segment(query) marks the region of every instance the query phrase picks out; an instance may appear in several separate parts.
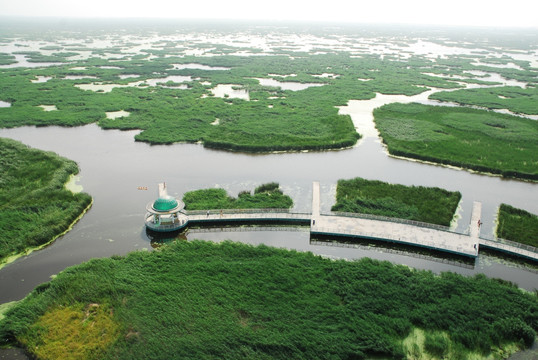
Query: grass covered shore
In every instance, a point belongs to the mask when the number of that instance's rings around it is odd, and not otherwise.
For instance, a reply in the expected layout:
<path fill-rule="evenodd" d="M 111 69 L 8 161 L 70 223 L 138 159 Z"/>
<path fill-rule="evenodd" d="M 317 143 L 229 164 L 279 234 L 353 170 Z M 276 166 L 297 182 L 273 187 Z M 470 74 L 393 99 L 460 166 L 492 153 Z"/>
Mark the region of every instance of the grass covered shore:
<path fill-rule="evenodd" d="M 92 199 L 88 194 L 82 193 L 74 194 L 63 187 L 71 175 L 78 173 L 78 167 L 75 162 L 61 157 L 53 153 L 30 148 L 19 142 L 10 139 L 0 138 L 0 231 L 2 235 L 0 239 L 0 264 L 6 261 L 9 256 L 21 253 L 31 248 L 46 244 L 68 229 L 77 218 L 90 206 Z"/>
<path fill-rule="evenodd" d="M 538 115 L 538 88 L 534 87 L 524 88 L 514 86 L 457 90 L 449 92 L 443 91 L 431 95 L 429 99 L 451 102 L 455 102 L 460 104 L 486 107 L 490 109 L 507 109 L 515 113 L 534 115 Z"/>
<path fill-rule="evenodd" d="M 391 184 L 375 180 L 368 180 L 361 178 L 356 178 L 348 180 L 340 179 L 337 184 L 336 202 L 330 210 L 334 211 L 360 213 L 412 220 L 446 226 L 450 226 L 461 197 L 461 193 L 449 191 L 435 187 L 431 188 L 420 186 L 407 186 L 396 184 Z"/>
<path fill-rule="evenodd" d="M 243 191 L 239 193 L 237 198 L 229 196 L 224 189 L 217 188 L 197 190 L 185 193 L 182 200 L 185 204 L 185 210 L 227 209 L 288 209 L 292 207 L 293 201 L 288 195 L 284 195 L 280 189 L 278 183 L 273 182 L 258 186 L 254 191 L 254 195 L 249 191 Z"/>
<path fill-rule="evenodd" d="M 538 247 L 538 216 L 521 209 L 518 209 L 506 204 L 501 204 L 498 215 L 497 237 L 536 247 Z"/>
<path fill-rule="evenodd" d="M 50 282 L 39 286 L 25 299 L 11 308 L 0 323 L 0 342 L 23 345 L 39 359 L 197 359 L 208 358 L 231 359 L 313 359 L 317 358 L 360 359 L 377 356 L 399 359 L 413 358 L 417 346 L 409 344 L 409 337 L 419 329 L 425 330 L 424 350 L 430 355 L 461 359 L 498 352 L 498 348 L 517 344 L 522 347 L 531 345 L 538 329 L 538 301 L 536 293 L 527 293 L 508 283 L 478 275 L 472 278 L 450 273 L 435 274 L 368 259 L 353 262 L 325 259 L 312 254 L 236 243 L 186 242 L 180 241 L 151 252 L 134 252 L 124 257 L 97 259 L 66 269 Z"/>
<path fill-rule="evenodd" d="M 535 158 L 538 151 L 538 121 L 483 110 L 415 104 L 401 104 L 397 103 L 383 106 L 374 111 L 374 120 L 384 142 L 387 146 L 390 154 L 450 165 L 483 172 L 498 174 L 504 177 L 534 180 L 538 180 L 538 163 Z"/>

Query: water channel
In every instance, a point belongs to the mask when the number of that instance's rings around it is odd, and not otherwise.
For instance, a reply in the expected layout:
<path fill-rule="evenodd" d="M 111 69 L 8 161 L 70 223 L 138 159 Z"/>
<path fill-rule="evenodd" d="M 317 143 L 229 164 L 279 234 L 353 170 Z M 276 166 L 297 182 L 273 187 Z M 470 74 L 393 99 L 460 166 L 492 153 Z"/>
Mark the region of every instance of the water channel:
<path fill-rule="evenodd" d="M 264 182 L 279 181 L 284 192 L 294 198 L 294 211 L 310 211 L 312 182 L 321 181 L 322 211 L 329 211 L 334 201 L 337 180 L 361 177 L 408 185 L 435 186 L 462 193 L 462 200 L 458 214 L 457 231 L 464 231 L 468 228 L 473 201 L 482 201 L 482 233 L 489 236 L 494 232 L 497 208 L 502 202 L 538 214 L 538 184 L 473 173 L 463 170 L 389 157 L 379 138 L 371 120 L 371 110 L 384 103 L 398 101 L 425 101 L 427 93 L 413 97 L 378 95 L 375 99 L 367 101 L 352 101 L 345 107 L 340 107 L 340 113 L 350 114 L 358 130 L 364 136 L 355 147 L 338 151 L 256 154 L 232 153 L 207 149 L 199 144 L 178 144 L 166 146 L 154 146 L 134 141 L 135 131 L 102 130 L 96 124 L 72 128 L 50 127 L 25 127 L 0 130 L 0 136 L 12 138 L 39 149 L 49 150 L 76 161 L 81 169 L 78 182 L 94 199 L 94 206 L 71 231 L 50 246 L 19 259 L 0 270 L 0 303 L 21 299 L 38 284 L 46 281 L 66 267 L 97 257 L 105 257 L 137 250 L 152 250 L 151 241 L 146 234 L 143 224 L 145 205 L 156 197 L 158 182 L 166 181 L 170 192 L 180 198 L 184 192 L 201 188 L 222 187 L 235 197 L 240 190 L 249 190 Z M 210 231 L 187 234 L 188 239 L 205 239 L 215 241 L 227 239 L 254 244 L 262 243 L 274 246 L 307 251 L 333 258 L 355 259 L 367 256 L 436 272 L 451 271 L 469 275 L 480 273 L 512 281 L 529 290 L 538 288 L 538 277 L 533 269 L 488 255 L 481 254 L 473 266 L 462 266 L 395 252 L 380 246 L 347 247 L 311 242 L 308 231 L 247 231 L 238 228 L 237 231 Z M 148 191 L 137 189 L 146 186 Z"/>
<path fill-rule="evenodd" d="M 55 127 L 0 129 L 0 137 L 10 137 L 36 148 L 53 151 L 78 163 L 81 169 L 77 182 L 94 198 L 93 208 L 68 233 L 46 248 L 34 252 L 0 269 L 0 304 L 22 298 L 38 285 L 69 266 L 94 258 L 126 253 L 137 250 L 150 251 L 154 245 L 144 229 L 143 220 L 146 204 L 156 198 L 158 182 L 166 181 L 170 193 L 178 197 L 187 191 L 218 186 L 224 188 L 234 197 L 241 190 L 251 190 L 262 183 L 276 181 L 280 183 L 282 190 L 294 199 L 294 211 L 310 211 L 312 182 L 321 182 L 322 211 L 328 212 L 335 200 L 336 180 L 361 177 L 408 185 L 436 186 L 463 193 L 455 230 L 468 230 L 473 201 L 482 201 L 482 235 L 492 235 L 495 228 L 496 212 L 501 202 L 538 214 L 538 184 L 473 173 L 463 170 L 389 157 L 379 138 L 372 121 L 372 109 L 387 103 L 413 101 L 439 105 L 426 99 L 434 90 L 412 97 L 396 95 L 380 95 L 369 101 L 350 101 L 347 106 L 340 108 L 340 114 L 350 114 L 357 130 L 363 137 L 355 147 L 338 151 L 256 154 L 231 153 L 207 149 L 199 144 L 178 144 L 166 146 L 154 146 L 133 141 L 137 131 L 102 130 L 95 124 L 73 128 Z M 459 264 L 439 258 L 386 248 L 384 244 L 346 244 L 330 240 L 326 242 L 312 241 L 306 228 L 282 228 L 278 231 L 251 228 L 196 230 L 186 234 L 187 240 L 200 239 L 218 242 L 229 239 L 251 244 L 260 244 L 311 252 L 330 258 L 351 260 L 368 257 L 436 272 L 451 271 L 466 275 L 482 274 L 511 281 L 528 290 L 538 289 L 538 272 L 529 266 L 482 252 L 474 264 Z M 236 97 L 234 92 L 241 91 L 241 97 L 248 99 L 248 92 L 227 86 L 217 96 Z M 16 58 L 27 66 L 38 65 L 26 62 L 22 55 Z M 180 83 L 189 79 L 166 79 Z M 189 68 L 198 68 L 199 64 L 187 64 Z M 269 86 L 283 86 L 274 80 Z M 11 106 L 6 102 L 0 101 L 0 106 Z M 137 189 L 148 187 L 148 191 Z"/>

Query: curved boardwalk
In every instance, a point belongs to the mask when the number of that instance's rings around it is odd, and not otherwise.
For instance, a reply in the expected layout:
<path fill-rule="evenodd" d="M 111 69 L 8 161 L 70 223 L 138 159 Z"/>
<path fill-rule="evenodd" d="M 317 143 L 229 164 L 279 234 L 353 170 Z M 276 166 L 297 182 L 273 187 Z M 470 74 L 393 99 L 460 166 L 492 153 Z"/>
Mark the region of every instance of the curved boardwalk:
<path fill-rule="evenodd" d="M 428 228 L 424 228 L 407 224 L 352 217 L 325 215 L 320 214 L 319 207 L 320 199 L 319 183 L 314 182 L 313 189 L 313 211 L 312 218 L 311 233 L 315 234 L 358 237 L 388 241 L 409 245 L 422 247 L 470 257 L 478 257 L 478 237 L 474 237 L 457 233 Z"/>
<path fill-rule="evenodd" d="M 538 261 L 538 249 L 511 243 L 488 240 L 480 238 L 480 229 L 481 203 L 477 202 L 473 204 L 469 234 L 463 234 L 450 231 L 441 227 L 425 224 L 421 227 L 417 222 L 405 223 L 353 215 L 322 214 L 320 210 L 320 187 L 319 182 L 314 182 L 312 196 L 312 213 L 293 213 L 286 210 L 257 209 L 253 210 L 228 210 L 192 211 L 188 212 L 188 223 L 200 225 L 234 223 L 261 223 L 266 222 L 310 225 L 310 234 L 362 238 L 386 241 L 425 248 L 459 255 L 467 257 L 476 258 L 481 247 L 491 249 L 526 258 L 531 260 Z"/>
<path fill-rule="evenodd" d="M 310 213 L 294 213 L 279 211 L 269 211 L 263 212 L 263 210 L 254 211 L 245 211 L 235 210 L 232 212 L 223 212 L 222 214 L 218 211 L 210 211 L 209 214 L 205 211 L 200 214 L 188 215 L 189 219 L 189 223 L 210 223 L 243 222 L 295 222 L 309 224 L 311 216 Z"/>
<path fill-rule="evenodd" d="M 531 260 L 538 261 L 538 249 L 531 246 L 509 242 L 505 240 L 498 241 L 481 238 L 479 240 L 480 248 L 488 249 L 497 251 L 517 256 Z"/>

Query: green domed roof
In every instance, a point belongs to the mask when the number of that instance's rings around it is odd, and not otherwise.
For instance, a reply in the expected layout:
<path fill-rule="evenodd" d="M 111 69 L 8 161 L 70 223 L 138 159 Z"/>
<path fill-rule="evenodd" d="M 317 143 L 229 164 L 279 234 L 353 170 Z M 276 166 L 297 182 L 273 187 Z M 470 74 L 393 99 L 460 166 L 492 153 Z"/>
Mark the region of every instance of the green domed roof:
<path fill-rule="evenodd" d="M 158 211 L 169 211 L 177 207 L 179 205 L 178 204 L 177 200 L 170 196 L 166 196 L 168 197 L 162 197 L 157 199 L 153 204 L 153 209 L 157 210 Z"/>

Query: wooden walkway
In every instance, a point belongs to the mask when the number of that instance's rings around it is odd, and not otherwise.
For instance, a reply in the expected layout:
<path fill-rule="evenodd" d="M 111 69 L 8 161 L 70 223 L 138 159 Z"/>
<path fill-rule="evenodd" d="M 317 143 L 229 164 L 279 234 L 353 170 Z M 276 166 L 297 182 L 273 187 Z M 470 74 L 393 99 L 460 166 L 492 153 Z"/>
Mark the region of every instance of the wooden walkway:
<path fill-rule="evenodd" d="M 419 227 L 407 224 L 369 219 L 329 215 L 321 215 L 319 208 L 320 200 L 319 183 L 315 182 L 313 188 L 313 214 L 311 228 L 311 234 L 327 235 L 348 236 L 387 241 L 426 248 L 471 257 L 478 257 L 478 238 L 473 238 L 467 235 L 427 228 Z"/>
<path fill-rule="evenodd" d="M 208 211 L 187 212 L 189 224 L 199 225 L 235 223 L 249 223 L 258 224 L 267 222 L 289 224 L 310 225 L 310 234 L 321 235 L 362 238 L 385 241 L 420 247 L 459 255 L 467 257 L 476 258 L 481 247 L 491 249 L 526 258 L 531 260 L 538 261 L 538 249 L 514 243 L 499 242 L 480 238 L 480 229 L 481 203 L 477 202 L 473 204 L 469 234 L 463 234 L 450 231 L 446 229 L 421 226 L 417 226 L 416 222 L 412 224 L 355 216 L 349 216 L 321 213 L 320 182 L 313 182 L 312 199 L 312 213 L 295 213 L 284 210 L 259 209 L 255 210 L 214 210 Z"/>
<path fill-rule="evenodd" d="M 210 212 L 209 213 L 193 215 L 188 215 L 189 219 L 189 223 L 197 224 L 198 223 L 210 223 L 243 222 L 251 222 L 255 223 L 264 222 L 295 222 L 309 224 L 311 216 L 310 213 L 273 212 L 232 212 L 234 213 L 224 212 L 221 215 L 219 211 Z"/>
<path fill-rule="evenodd" d="M 520 257 L 524 258 L 538 262 L 538 249 L 533 247 L 517 243 L 512 245 L 502 241 L 504 240 L 497 241 L 481 238 L 479 240 L 480 248 L 493 250 Z"/>

